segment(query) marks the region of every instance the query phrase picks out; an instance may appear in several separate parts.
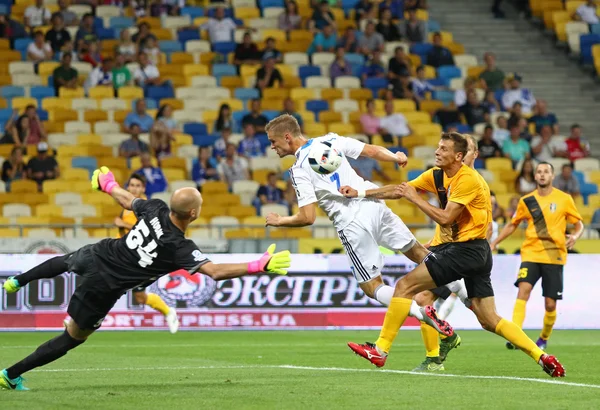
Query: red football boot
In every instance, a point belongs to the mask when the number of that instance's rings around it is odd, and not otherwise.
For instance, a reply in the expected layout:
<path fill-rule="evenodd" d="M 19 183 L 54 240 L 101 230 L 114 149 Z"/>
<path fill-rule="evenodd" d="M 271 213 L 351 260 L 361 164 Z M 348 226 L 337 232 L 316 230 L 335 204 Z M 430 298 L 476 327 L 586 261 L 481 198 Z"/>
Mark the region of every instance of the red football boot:
<path fill-rule="evenodd" d="M 352 351 L 353 351 L 358 355 L 368 360 L 374 365 L 378 367 L 383 367 L 387 359 L 387 354 L 380 354 L 377 349 L 375 344 L 367 342 L 364 344 L 360 344 L 349 342 L 348 345 Z"/>
<path fill-rule="evenodd" d="M 566 373 L 564 368 L 562 364 L 558 360 L 555 356 L 544 354 L 540 358 L 538 363 L 542 366 L 543 370 L 552 377 L 565 377 Z"/>

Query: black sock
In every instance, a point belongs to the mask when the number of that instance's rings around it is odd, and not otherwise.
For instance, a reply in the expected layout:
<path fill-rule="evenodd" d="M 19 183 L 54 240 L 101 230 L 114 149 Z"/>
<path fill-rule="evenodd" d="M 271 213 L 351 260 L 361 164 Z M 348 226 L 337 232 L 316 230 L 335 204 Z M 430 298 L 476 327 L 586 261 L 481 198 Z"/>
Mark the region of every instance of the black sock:
<path fill-rule="evenodd" d="M 24 273 L 15 277 L 21 287 L 26 285 L 32 281 L 45 278 L 53 278 L 69 270 L 66 261 L 68 255 L 63 255 L 48 260 Z"/>
<path fill-rule="evenodd" d="M 21 361 L 6 369 L 8 377 L 12 379 L 18 377 L 24 373 L 38 367 L 43 366 L 58 359 L 66 354 L 70 350 L 82 344 L 86 340 L 77 340 L 71 337 L 66 329 L 62 334 L 48 341 L 41 345 L 30 355 L 25 358 Z"/>

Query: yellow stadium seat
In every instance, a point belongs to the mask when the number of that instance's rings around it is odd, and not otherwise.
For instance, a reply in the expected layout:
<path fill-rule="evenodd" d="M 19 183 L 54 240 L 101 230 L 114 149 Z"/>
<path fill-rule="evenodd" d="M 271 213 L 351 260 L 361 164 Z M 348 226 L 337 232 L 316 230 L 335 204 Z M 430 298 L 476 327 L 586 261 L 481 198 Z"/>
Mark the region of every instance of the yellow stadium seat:
<path fill-rule="evenodd" d="M 357 133 L 355 128 L 352 124 L 338 123 L 332 123 L 328 125 L 328 132 L 336 133 L 340 135 L 344 135 L 353 134 Z"/>
<path fill-rule="evenodd" d="M 173 110 L 179 110 L 184 109 L 184 105 L 183 101 L 175 98 L 165 98 L 160 100 L 159 105 L 160 106 L 166 105 L 170 105 L 171 106 Z"/>
<path fill-rule="evenodd" d="M 33 193 L 38 191 L 38 187 L 37 183 L 31 180 L 16 180 L 11 183 L 11 193 Z"/>
<path fill-rule="evenodd" d="M 5 238 L 17 238 L 21 236 L 20 231 L 19 229 L 15 228 L 0 228 L 0 237 Z"/>
<path fill-rule="evenodd" d="M 61 179 L 69 181 L 84 181 L 88 182 L 90 177 L 88 169 L 76 168 L 65 169 L 61 174 Z"/>
<path fill-rule="evenodd" d="M 63 211 L 61 206 L 52 204 L 42 204 L 35 207 L 35 215 L 38 217 L 45 217 L 62 216 Z"/>
<path fill-rule="evenodd" d="M 267 99 L 263 99 L 261 103 L 261 106 L 262 110 L 281 110 L 283 107 L 283 101 L 285 100 L 279 99 L 273 99 L 271 100 Z M 249 100 L 247 104 L 248 105 L 248 109 L 250 109 L 251 102 Z"/>
<path fill-rule="evenodd" d="M 224 234 L 225 239 L 233 239 L 264 238 L 265 236 L 265 228 L 252 228 L 254 229 L 246 228 L 238 229 L 227 230 Z"/>
<path fill-rule="evenodd" d="M 208 66 L 199 64 L 186 64 L 184 65 L 183 66 L 183 75 L 186 77 L 194 76 L 199 75 L 208 75 L 210 74 L 210 70 Z"/>
<path fill-rule="evenodd" d="M 403 113 L 406 112 L 411 112 L 416 111 L 416 105 L 414 101 L 410 99 L 396 99 L 393 101 L 394 107 L 394 111 Z"/>
<path fill-rule="evenodd" d="M 313 38 L 313 34 L 308 31 L 304 30 L 293 30 L 289 32 L 290 36 L 290 41 L 293 43 L 301 41 L 307 41 L 312 42 Z"/>
<path fill-rule="evenodd" d="M 107 195 L 100 192 L 92 192 L 88 191 L 87 193 L 82 193 L 82 201 L 84 204 L 97 206 L 100 205 L 110 205 L 114 204 L 114 199 Z"/>
<path fill-rule="evenodd" d="M 211 195 L 211 205 L 218 206 L 225 208 L 240 205 L 241 200 L 237 194 L 225 193 L 220 193 L 218 194 Z"/>
<path fill-rule="evenodd" d="M 369 100 L 373 98 L 373 94 L 371 90 L 369 89 L 362 88 L 358 89 L 351 89 L 349 92 L 349 98 L 353 100 L 362 101 L 360 102 Z"/>
<path fill-rule="evenodd" d="M 182 66 L 178 64 L 158 64 L 157 67 L 160 73 L 161 77 L 175 75 L 175 76 L 179 76 L 183 75 L 183 66 Z"/>
<path fill-rule="evenodd" d="M 431 117 L 428 113 L 424 112 L 404 112 L 403 114 L 407 121 L 408 121 L 409 125 L 420 124 L 427 124 L 431 123 Z"/>
<path fill-rule="evenodd" d="M 241 88 L 244 86 L 243 79 L 237 76 L 223 76 L 225 77 L 221 77 L 221 86 L 230 89 Z"/>
<path fill-rule="evenodd" d="M 131 86 L 123 86 L 125 87 L 120 87 L 118 90 L 118 97 L 122 99 L 128 99 L 133 100 L 137 99 L 144 98 L 144 93 L 142 88 L 141 87 Z"/>
<path fill-rule="evenodd" d="M 587 174 L 586 172 L 589 181 L 596 184 L 600 185 L 600 170 L 597 170 L 593 171 L 587 171 Z M 590 198 L 594 196 L 595 195 L 591 195 Z"/>
<path fill-rule="evenodd" d="M 59 97 L 62 98 L 81 98 L 85 97 L 85 90 L 81 87 L 80 87 L 73 89 L 67 88 L 62 86 L 59 90 Z"/>
<path fill-rule="evenodd" d="M 252 180 L 253 180 L 261 184 L 266 184 L 268 179 L 268 175 L 272 172 L 272 170 L 264 169 L 257 169 L 259 170 L 254 170 L 252 173 Z"/>
<path fill-rule="evenodd" d="M 128 167 L 132 170 L 137 170 L 141 168 L 141 161 L 140 157 L 137 156 L 135 157 L 130 158 L 130 167 Z M 151 157 L 151 162 L 153 167 L 158 167 L 158 161 L 155 157 Z"/>
<path fill-rule="evenodd" d="M 332 88 L 328 88 L 326 89 L 321 89 L 321 99 L 324 100 L 331 101 L 344 98 L 344 91 L 340 89 Z"/>
<path fill-rule="evenodd" d="M 567 11 L 554 11 L 551 16 L 551 20 L 552 28 L 556 30 L 557 27 L 559 23 L 565 23 L 571 20 L 571 16 L 569 12 Z"/>
<path fill-rule="evenodd" d="M 193 145 L 193 139 L 191 135 L 177 132 L 174 134 L 175 142 L 178 145 Z"/>
<path fill-rule="evenodd" d="M 69 182 L 64 180 L 47 180 L 42 183 L 43 192 L 47 194 L 55 193 L 60 192 L 72 192 Z"/>
<path fill-rule="evenodd" d="M 600 194 L 593 194 L 588 196 L 588 202 L 589 206 L 596 209 L 600 208 Z"/>
<path fill-rule="evenodd" d="M 38 103 L 36 99 L 35 98 L 23 97 L 13 97 L 12 100 L 12 108 L 14 109 L 23 110 L 29 105 L 33 105 L 37 108 L 38 107 Z"/>
<path fill-rule="evenodd" d="M 447 45 L 447 47 L 453 55 L 465 54 L 465 50 L 466 52 L 464 45 L 460 43 L 451 43 Z"/>
<path fill-rule="evenodd" d="M 287 156 L 285 157 L 280 159 L 280 166 L 282 170 L 287 170 L 292 167 L 296 160 L 296 157 L 294 156 Z"/>
<path fill-rule="evenodd" d="M 410 127 L 413 129 L 414 133 L 420 136 L 432 135 L 436 135 L 440 136 L 442 132 L 442 128 L 439 124 L 432 123 L 428 124 L 416 124 Z"/>
<path fill-rule="evenodd" d="M 161 21 L 159 18 L 155 17 L 141 17 L 137 18 L 137 24 L 139 25 L 143 23 L 147 23 L 150 27 L 152 29 L 159 29 L 163 26 L 161 26 Z"/>
<path fill-rule="evenodd" d="M 237 99 L 233 99 L 231 98 L 229 99 L 224 99 L 219 102 L 219 105 L 225 104 L 229 105 L 232 111 L 241 111 L 245 109 L 243 102 L 243 101 Z"/>
<path fill-rule="evenodd" d="M 239 7 L 235 9 L 235 14 L 236 18 L 241 19 L 246 19 L 259 18 L 260 16 L 260 11 L 258 8 L 254 7 Z"/>
<path fill-rule="evenodd" d="M 217 120 L 218 116 L 218 111 L 205 111 L 202 113 L 202 118 L 204 123 L 208 126 L 212 125 Z"/>
<path fill-rule="evenodd" d="M 49 118 L 50 122 L 61 122 L 63 123 L 67 121 L 77 121 L 79 117 L 77 111 L 68 109 L 55 108 L 55 109 L 49 111 Z"/>
<path fill-rule="evenodd" d="M 444 106 L 443 102 L 438 100 L 425 100 L 420 102 L 420 111 L 424 111 L 433 114 Z"/>
<path fill-rule="evenodd" d="M 269 39 L 267 38 L 272 37 L 277 42 L 283 42 L 287 41 L 287 37 L 285 31 L 278 29 L 263 29 L 262 32 L 262 36 L 264 40 Z"/>
<path fill-rule="evenodd" d="M 208 181 L 202 185 L 202 193 L 205 194 L 209 194 L 228 193 L 229 189 L 228 185 L 226 183 L 218 181 Z"/>
<path fill-rule="evenodd" d="M 256 65 L 242 64 L 240 67 L 240 75 L 242 78 L 251 77 L 255 77 L 257 72 L 260 68 L 260 66 Z"/>
<path fill-rule="evenodd" d="M 106 111 L 104 110 L 86 110 L 84 113 L 84 121 L 88 122 L 93 123 L 101 121 L 107 121 L 108 119 L 108 115 Z"/>
<path fill-rule="evenodd" d="M 211 204 L 207 204 L 202 206 L 201 213 L 202 217 L 209 219 L 219 216 L 223 216 L 224 212 L 223 208 L 219 206 L 215 206 Z"/>
<path fill-rule="evenodd" d="M 315 99 L 315 91 L 311 89 L 301 88 L 294 88 L 290 90 L 290 94 L 289 95 L 294 101 L 298 101 L 302 100 L 303 101 Z"/>
<path fill-rule="evenodd" d="M 71 101 L 63 98 L 62 99 L 58 97 L 47 97 L 43 99 L 42 98 L 42 102 L 41 106 L 43 110 L 49 111 L 65 107 L 65 105 L 70 107 L 71 105 Z"/>
<path fill-rule="evenodd" d="M 283 75 L 283 87 L 289 89 L 297 88 L 302 86 L 302 82 L 300 78 L 296 76 L 289 76 Z"/>
<path fill-rule="evenodd" d="M 287 98 L 290 97 L 291 92 L 292 91 L 288 89 L 276 88 L 268 88 L 264 90 L 263 91 L 263 99 L 268 100 L 282 100 Z"/>
<path fill-rule="evenodd" d="M 171 63 L 174 64 L 193 64 L 194 62 L 194 57 L 191 53 L 183 52 L 174 52 L 172 53 L 171 54 Z"/>
<path fill-rule="evenodd" d="M 5 39 L 0 39 L 0 50 L 9 50 L 10 48 L 10 43 L 8 38 L 3 38 Z"/>
<path fill-rule="evenodd" d="M 186 171 L 186 162 L 183 158 L 175 157 L 166 157 L 168 158 L 163 158 L 161 161 L 161 166 L 164 170 L 164 168 L 173 169 L 180 169 Z"/>
<path fill-rule="evenodd" d="M 487 158 L 485 162 L 486 169 L 492 171 L 498 171 L 502 172 L 508 170 L 513 171 L 512 162 L 509 158 L 504 158 L 500 157 L 498 158 Z"/>
<path fill-rule="evenodd" d="M 256 214 L 256 209 L 252 206 L 237 205 L 235 206 L 230 206 L 227 211 L 228 215 L 236 218 L 241 221 L 245 218 L 257 215 Z"/>
<path fill-rule="evenodd" d="M 186 171 L 179 168 L 164 168 L 163 166 L 162 170 L 164 175 L 167 180 L 168 181 L 186 180 Z"/>
<path fill-rule="evenodd" d="M 304 124 L 304 130 L 307 135 L 315 137 L 325 135 L 327 132 L 327 127 L 323 124 L 317 123 L 314 123 L 310 124 Z"/>
<path fill-rule="evenodd" d="M 83 134 L 77 136 L 77 144 L 80 145 L 102 145 L 102 139 L 100 135 L 92 134 Z"/>
<path fill-rule="evenodd" d="M 114 91 L 112 87 L 101 86 L 97 86 L 89 89 L 89 97 L 95 99 L 109 99 L 114 98 Z"/>

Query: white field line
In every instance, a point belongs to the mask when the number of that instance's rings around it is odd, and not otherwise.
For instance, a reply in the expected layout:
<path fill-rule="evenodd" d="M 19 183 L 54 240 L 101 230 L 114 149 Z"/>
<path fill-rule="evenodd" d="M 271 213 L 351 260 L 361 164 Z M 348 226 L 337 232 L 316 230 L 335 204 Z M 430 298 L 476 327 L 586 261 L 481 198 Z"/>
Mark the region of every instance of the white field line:
<path fill-rule="evenodd" d="M 88 368 L 66 369 L 41 369 L 31 371 L 33 372 L 46 372 L 50 373 L 71 372 L 107 372 L 126 371 L 124 372 L 163 370 L 209 370 L 213 369 L 217 370 L 234 369 L 276 369 L 306 371 L 335 372 L 366 373 L 386 373 L 419 376 L 430 377 L 442 377 L 468 379 L 493 380 L 503 380 L 523 382 L 529 382 L 577 387 L 588 389 L 600 389 L 600 385 L 589 384 L 570 382 L 547 378 L 547 379 L 530 378 L 503 376 L 459 375 L 455 374 L 433 373 L 427 373 L 397 370 L 388 370 L 384 369 L 380 370 L 328 367 L 318 367 L 287 365 L 234 365 L 230 366 L 186 366 L 142 367 L 110 368 Z"/>

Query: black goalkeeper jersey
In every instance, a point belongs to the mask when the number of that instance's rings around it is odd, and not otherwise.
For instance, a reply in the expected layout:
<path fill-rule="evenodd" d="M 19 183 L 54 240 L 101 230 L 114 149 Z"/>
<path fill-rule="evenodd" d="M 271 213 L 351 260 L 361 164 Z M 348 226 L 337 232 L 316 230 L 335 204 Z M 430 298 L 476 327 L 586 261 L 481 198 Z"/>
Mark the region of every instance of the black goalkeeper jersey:
<path fill-rule="evenodd" d="M 170 211 L 165 202 L 157 199 L 147 200 L 135 199 L 132 204 L 132 208 L 138 219 L 136 223 L 127 235 L 118 239 L 105 239 L 92 246 L 92 253 L 96 269 L 106 280 L 112 289 L 129 289 L 144 283 L 151 283 L 166 274 L 180 269 L 184 269 L 191 273 L 195 273 L 201 266 L 210 261 L 198 248 L 193 241 L 186 239 L 183 232 L 171 222 L 169 217 Z"/>

